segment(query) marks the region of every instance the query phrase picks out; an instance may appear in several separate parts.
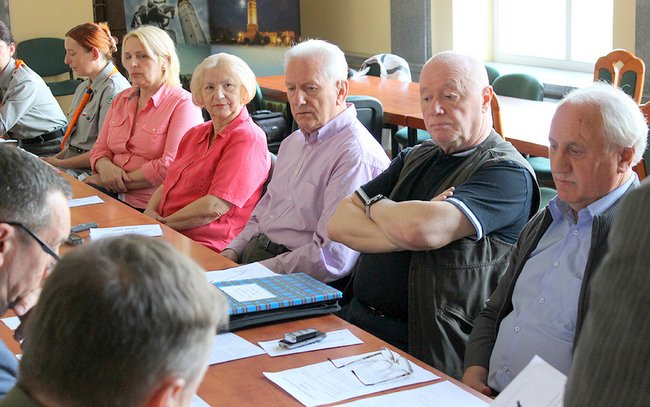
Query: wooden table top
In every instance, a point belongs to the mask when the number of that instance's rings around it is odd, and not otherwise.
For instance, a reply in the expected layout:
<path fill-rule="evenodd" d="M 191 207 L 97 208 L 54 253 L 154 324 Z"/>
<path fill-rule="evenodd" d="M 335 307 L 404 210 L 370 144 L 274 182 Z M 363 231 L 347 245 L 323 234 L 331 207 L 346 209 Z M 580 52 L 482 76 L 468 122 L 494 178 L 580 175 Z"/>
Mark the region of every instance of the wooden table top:
<path fill-rule="evenodd" d="M 350 86 L 349 95 L 365 95 L 374 97 L 380 100 L 384 109 L 384 122 L 388 124 L 406 126 L 407 122 L 409 116 L 417 114 L 421 111 L 419 101 L 419 84 L 412 82 L 406 82 L 369 76 L 364 76 L 357 79 L 349 80 Z M 257 81 L 265 97 L 272 99 L 287 102 L 285 79 L 283 75 L 276 76 L 258 77 Z"/>
<path fill-rule="evenodd" d="M 498 96 L 501 114 L 503 136 L 514 145 L 520 153 L 548 157 L 548 135 L 552 119 L 556 109 L 556 103 L 541 101 L 534 101 L 504 96 Z M 408 122 L 408 126 L 420 129 L 425 129 L 422 113 L 410 116 Z"/>
<path fill-rule="evenodd" d="M 280 338 L 287 332 L 311 327 L 324 331 L 332 331 L 347 328 L 365 343 L 362 344 L 271 358 L 266 354 L 219 364 L 209 367 L 197 393 L 205 401 L 211 405 L 236 406 L 301 406 L 299 402 L 263 376 L 262 372 L 274 372 L 325 361 L 327 357 L 338 358 L 377 350 L 384 345 L 405 356 L 411 361 L 440 376 L 441 380 L 450 380 L 475 395 L 489 402 L 489 399 L 418 360 L 399 351 L 379 339 L 357 327 L 333 315 L 326 315 L 238 330 L 236 334 L 253 343 Z M 94 221 L 101 227 L 143 224 L 155 224 L 156 222 L 135 210 L 79 181 L 66 176 L 71 184 L 75 198 L 99 195 L 106 203 L 71 208 L 72 225 Z M 232 267 L 234 263 L 162 224 L 163 238 L 173 244 L 176 248 L 192 257 L 207 270 L 214 270 Z M 14 340 L 12 331 L 4 324 L 0 324 L 0 339 L 4 341 L 12 352 L 21 353 L 20 344 Z M 434 381 L 387 391 L 392 392 L 435 383 Z M 70 247 L 62 247 L 63 252 L 75 249 Z M 88 231 L 80 233 L 84 238 L 88 238 Z M 14 315 L 10 310 L 4 317 Z"/>
<path fill-rule="evenodd" d="M 556 107 L 556 103 L 541 101 L 541 102 L 503 96 L 499 96 L 502 124 L 504 135 L 521 153 L 544 157 L 548 155 L 548 134 L 552 118 Z M 375 97 L 381 101 L 384 108 L 384 122 L 390 124 L 425 129 L 419 102 L 419 83 L 413 82 L 406 82 L 369 76 L 364 76 L 357 79 L 350 80 L 350 95 L 367 95 Z M 286 88 L 283 75 L 256 78 L 265 96 L 273 100 L 287 101 Z"/>

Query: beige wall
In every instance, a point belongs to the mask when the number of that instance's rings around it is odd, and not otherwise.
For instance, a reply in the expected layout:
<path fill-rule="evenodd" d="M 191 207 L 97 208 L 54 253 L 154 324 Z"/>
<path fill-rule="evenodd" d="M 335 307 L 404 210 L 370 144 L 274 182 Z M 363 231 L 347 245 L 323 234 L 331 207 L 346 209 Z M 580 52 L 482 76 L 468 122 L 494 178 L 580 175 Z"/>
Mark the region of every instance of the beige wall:
<path fill-rule="evenodd" d="M 9 0 L 9 8 L 12 33 L 16 42 L 38 37 L 54 37 L 63 38 L 68 30 L 78 24 L 93 20 L 92 5 L 92 0 L 48 0 L 44 1 L 22 0 Z M 68 111 L 73 95 L 69 95 L 56 98 L 64 112 Z"/>
<path fill-rule="evenodd" d="M 614 0 L 614 15 L 613 38 L 613 48 L 622 48 L 633 51 L 635 50 L 635 35 L 636 27 L 635 23 L 636 11 L 636 0 Z"/>
<path fill-rule="evenodd" d="M 301 20 L 301 35 L 306 38 L 320 38 L 336 44 L 349 54 L 364 56 L 368 56 L 391 51 L 390 8 L 390 0 L 301 0 L 300 4 Z"/>
<path fill-rule="evenodd" d="M 36 37 L 57 37 L 62 38 L 69 29 L 78 24 L 93 20 L 92 5 L 92 0 L 41 0 L 37 1 L 31 0 L 9 0 L 11 27 L 16 42 Z"/>

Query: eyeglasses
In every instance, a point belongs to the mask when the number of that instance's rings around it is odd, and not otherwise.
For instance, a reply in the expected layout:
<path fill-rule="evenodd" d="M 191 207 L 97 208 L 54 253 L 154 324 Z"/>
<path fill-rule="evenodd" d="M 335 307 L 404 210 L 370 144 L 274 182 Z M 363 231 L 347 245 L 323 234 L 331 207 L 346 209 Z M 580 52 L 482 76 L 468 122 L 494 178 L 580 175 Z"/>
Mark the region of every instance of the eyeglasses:
<path fill-rule="evenodd" d="M 44 251 L 51 256 L 57 261 L 61 259 L 51 247 L 36 235 L 28 228 L 20 222 L 12 222 L 6 221 L 8 222 L 0 222 L 5 223 L 20 228 L 36 241 L 43 250 Z"/>
<path fill-rule="evenodd" d="M 410 362 L 406 359 L 386 348 L 382 347 L 378 352 L 372 353 L 340 365 L 337 365 L 331 358 L 327 358 L 335 368 L 339 369 L 345 367 L 362 362 L 376 362 L 389 363 L 385 368 L 377 369 L 375 365 L 372 369 L 365 369 L 368 371 L 381 371 L 383 377 L 373 381 L 364 381 L 354 369 L 350 372 L 356 377 L 359 382 L 365 386 L 371 386 L 395 380 L 411 375 L 413 372 Z"/>

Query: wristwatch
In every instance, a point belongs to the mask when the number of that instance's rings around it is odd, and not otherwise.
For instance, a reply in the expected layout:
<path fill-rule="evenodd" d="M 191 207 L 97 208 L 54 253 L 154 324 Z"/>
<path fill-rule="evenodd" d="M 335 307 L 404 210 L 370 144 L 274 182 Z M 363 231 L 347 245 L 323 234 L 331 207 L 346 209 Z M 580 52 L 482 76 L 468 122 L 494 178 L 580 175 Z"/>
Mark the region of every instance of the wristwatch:
<path fill-rule="evenodd" d="M 372 197 L 372 198 L 368 196 L 362 188 L 358 188 L 355 193 L 364 204 L 366 214 L 369 219 L 372 219 L 370 213 L 370 207 L 374 204 L 382 199 L 386 198 L 383 194 L 378 194 Z"/>

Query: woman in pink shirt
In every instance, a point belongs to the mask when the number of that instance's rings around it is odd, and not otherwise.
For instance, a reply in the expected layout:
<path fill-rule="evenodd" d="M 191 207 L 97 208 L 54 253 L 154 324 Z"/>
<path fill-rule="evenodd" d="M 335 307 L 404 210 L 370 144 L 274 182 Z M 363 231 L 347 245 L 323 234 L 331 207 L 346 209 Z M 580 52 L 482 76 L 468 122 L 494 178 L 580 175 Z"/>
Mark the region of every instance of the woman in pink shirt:
<path fill-rule="evenodd" d="M 256 89 L 255 75 L 246 63 L 236 56 L 220 53 L 206 58 L 194 71 L 190 85 L 194 102 L 208 111 L 212 120 L 189 130 L 179 146 L 177 158 L 172 164 L 163 184 L 156 190 L 144 213 L 220 253 L 236 235 L 243 229 L 262 194 L 262 188 L 270 170 L 270 157 L 267 147 L 265 134 L 250 118 L 246 105 L 254 97 Z"/>
<path fill-rule="evenodd" d="M 154 26 L 144 26 L 129 33 L 123 38 L 122 63 L 127 70 L 133 87 L 123 91 L 114 98 L 90 157 L 92 169 L 96 174 L 86 178 L 85 182 L 95 185 L 117 195 L 121 199 L 135 208 L 144 209 L 152 194 L 165 178 L 169 166 L 175 157 L 178 145 L 186 131 L 203 121 L 200 108 L 193 104 L 190 93 L 181 88 L 179 77 L 179 62 L 173 42 L 166 32 Z"/>

